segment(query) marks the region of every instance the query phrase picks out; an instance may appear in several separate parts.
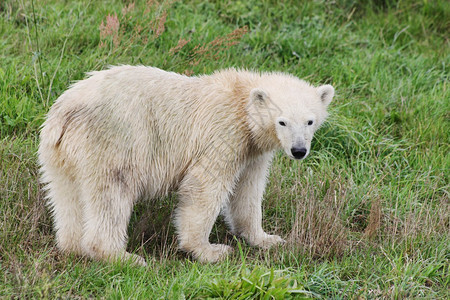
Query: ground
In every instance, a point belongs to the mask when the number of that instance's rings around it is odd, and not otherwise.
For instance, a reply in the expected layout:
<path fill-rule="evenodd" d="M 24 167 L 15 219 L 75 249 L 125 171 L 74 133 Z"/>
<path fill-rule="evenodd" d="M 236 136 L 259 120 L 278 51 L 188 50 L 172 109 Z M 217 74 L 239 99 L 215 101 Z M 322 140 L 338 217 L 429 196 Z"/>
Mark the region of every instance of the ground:
<path fill-rule="evenodd" d="M 448 298 L 449 270 L 449 127 L 448 117 L 450 93 L 448 89 L 449 66 L 448 37 L 450 7 L 447 1 L 376 1 L 366 4 L 351 1 L 290 3 L 276 4 L 270 0 L 205 3 L 201 1 L 173 2 L 161 6 L 117 1 L 108 5 L 91 1 L 72 1 L 68 4 L 53 0 L 20 2 L 7 0 L 0 3 L 0 158 L 0 295 L 8 297 L 105 297 L 198 298 L 234 295 L 271 295 L 291 297 L 296 293 L 327 298 L 363 297 Z M 213 230 L 212 241 L 224 241 L 238 249 L 225 263 L 201 265 L 175 250 L 176 243 L 169 215 L 150 211 L 171 211 L 176 195 L 161 200 L 157 210 L 141 204 L 132 216 L 128 249 L 148 257 L 149 269 L 99 263 L 73 256 L 63 256 L 56 251 L 51 223 L 38 182 L 36 155 L 38 130 L 50 105 L 75 80 L 82 79 L 86 71 L 103 69 L 114 64 L 144 64 L 187 74 L 209 73 L 221 68 L 236 67 L 269 71 L 278 70 L 290 73 L 316 84 L 329 83 L 336 87 L 337 95 L 331 106 L 328 122 L 315 136 L 311 153 L 305 161 L 295 162 L 278 153 L 272 167 L 264 204 L 265 230 L 287 237 L 286 246 L 269 251 L 260 251 L 231 236 L 220 221 Z"/>

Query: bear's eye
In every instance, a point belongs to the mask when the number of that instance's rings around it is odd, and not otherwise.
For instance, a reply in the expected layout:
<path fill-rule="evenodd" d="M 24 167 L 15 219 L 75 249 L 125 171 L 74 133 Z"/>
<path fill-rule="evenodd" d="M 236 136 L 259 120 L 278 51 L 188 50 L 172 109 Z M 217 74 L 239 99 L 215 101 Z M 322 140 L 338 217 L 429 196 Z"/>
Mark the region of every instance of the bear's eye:
<path fill-rule="evenodd" d="M 284 126 L 286 126 L 286 123 L 283 121 L 279 121 L 279 125 Z"/>
<path fill-rule="evenodd" d="M 309 120 L 307 124 L 310 126 L 311 125 L 314 123 L 313 120 Z"/>

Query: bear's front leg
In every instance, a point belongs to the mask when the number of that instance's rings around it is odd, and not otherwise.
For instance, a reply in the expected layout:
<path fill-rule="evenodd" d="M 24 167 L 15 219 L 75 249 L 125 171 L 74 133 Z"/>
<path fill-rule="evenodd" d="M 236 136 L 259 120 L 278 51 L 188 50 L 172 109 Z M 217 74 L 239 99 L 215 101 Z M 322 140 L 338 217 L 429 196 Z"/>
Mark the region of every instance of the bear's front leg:
<path fill-rule="evenodd" d="M 230 246 L 219 244 L 209 244 L 209 236 L 213 226 L 221 209 L 227 201 L 234 182 L 235 172 L 230 172 L 230 169 L 215 173 L 213 169 L 205 169 L 199 164 L 192 169 L 185 177 L 182 182 L 179 191 L 179 204 L 176 211 L 175 218 L 175 223 L 177 228 L 179 241 L 179 246 L 181 250 L 191 253 L 195 258 L 201 262 L 215 262 L 223 259 L 233 250 Z"/>
<path fill-rule="evenodd" d="M 280 236 L 267 234 L 262 227 L 262 201 L 267 179 L 269 165 L 272 159 L 273 153 L 267 153 L 251 160 L 243 171 L 228 205 L 225 211 L 225 218 L 231 229 L 234 234 L 239 235 L 246 239 L 251 245 L 266 248 L 270 247 L 277 244 L 286 242 Z"/>

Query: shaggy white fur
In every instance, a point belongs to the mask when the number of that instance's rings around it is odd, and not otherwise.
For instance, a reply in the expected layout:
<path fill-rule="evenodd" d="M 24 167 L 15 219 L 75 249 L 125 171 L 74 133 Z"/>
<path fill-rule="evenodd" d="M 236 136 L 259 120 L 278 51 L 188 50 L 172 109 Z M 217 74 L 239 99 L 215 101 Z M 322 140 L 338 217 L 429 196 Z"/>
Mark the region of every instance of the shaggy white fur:
<path fill-rule="evenodd" d="M 149 67 L 120 66 L 104 71 L 89 73 L 90 77 L 76 83 L 54 103 L 42 128 L 39 155 L 43 180 L 48 191 L 48 202 L 52 209 L 58 247 L 63 251 L 76 253 L 99 259 L 130 259 L 140 264 L 145 264 L 144 258 L 126 252 L 127 227 L 133 207 L 138 199 L 157 199 L 172 190 L 178 191 L 179 201 L 175 216 L 180 248 L 191 253 L 200 261 L 213 262 L 223 258 L 232 250 L 229 246 L 209 243 L 209 234 L 218 215 L 222 210 L 232 231 L 242 236 L 252 245 L 268 247 L 283 241 L 279 236 L 266 234 L 262 227 L 261 205 L 268 170 L 274 151 L 281 148 L 292 158 L 302 159 L 308 155 L 312 136 L 327 116 L 326 108 L 334 96 L 334 88 L 328 85 L 316 88 L 293 76 L 279 73 L 256 73 L 231 69 L 220 71 L 209 76 L 189 77 Z"/>

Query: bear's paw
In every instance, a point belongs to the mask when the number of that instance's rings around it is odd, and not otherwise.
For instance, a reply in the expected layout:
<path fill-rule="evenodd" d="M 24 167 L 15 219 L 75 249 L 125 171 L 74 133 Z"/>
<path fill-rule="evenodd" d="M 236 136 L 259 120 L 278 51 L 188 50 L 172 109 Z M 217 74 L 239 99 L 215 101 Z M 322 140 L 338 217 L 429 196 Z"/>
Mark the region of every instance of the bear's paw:
<path fill-rule="evenodd" d="M 264 236 L 258 238 L 251 242 L 252 245 L 262 248 L 266 249 L 279 244 L 284 244 L 286 241 L 279 236 L 277 235 L 264 234 Z"/>
<path fill-rule="evenodd" d="M 229 254 L 233 252 L 233 248 L 229 246 L 221 244 L 211 244 L 198 251 L 197 250 L 195 254 L 194 252 L 194 257 L 199 261 L 203 263 L 212 263 L 221 261 L 226 258 Z"/>

